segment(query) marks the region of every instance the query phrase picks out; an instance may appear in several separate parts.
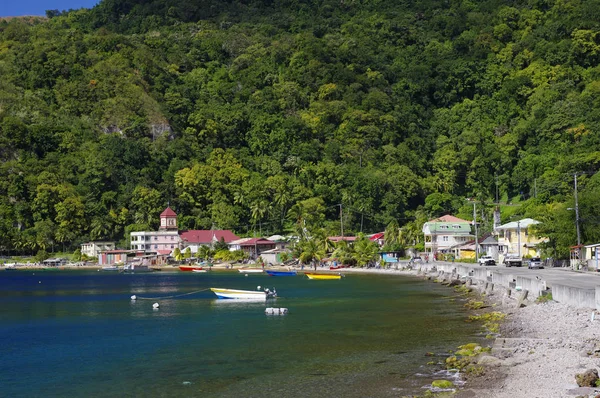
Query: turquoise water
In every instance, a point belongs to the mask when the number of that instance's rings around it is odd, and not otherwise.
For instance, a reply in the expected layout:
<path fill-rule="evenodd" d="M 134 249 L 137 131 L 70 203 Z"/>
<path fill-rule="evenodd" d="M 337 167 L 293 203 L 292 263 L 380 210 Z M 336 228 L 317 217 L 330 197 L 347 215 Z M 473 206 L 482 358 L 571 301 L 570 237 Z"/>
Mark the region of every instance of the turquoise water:
<path fill-rule="evenodd" d="M 431 360 L 427 352 L 446 353 L 459 345 L 476 340 L 476 326 L 465 322 L 467 315 L 460 302 L 448 300 L 452 290 L 433 283 L 407 277 L 372 275 L 350 275 L 341 280 L 323 281 L 308 280 L 305 276 L 275 277 L 230 272 L 123 274 L 100 272 L 51 272 L 11 271 L 0 273 L 0 342 L 0 395 L 15 397 L 317 397 L 395 397 L 423 392 L 422 387 L 444 374 L 434 374 L 440 367 L 424 365 Z M 193 292 L 211 287 L 253 290 L 257 285 L 276 288 L 280 297 L 273 302 L 262 303 L 216 300 L 209 290 L 173 299 L 129 300 L 132 294 L 142 297 L 162 297 Z M 267 307 L 288 307 L 289 314 L 282 316 L 266 316 L 263 310 Z M 151 308 L 154 302 L 161 304 L 158 310 Z"/>

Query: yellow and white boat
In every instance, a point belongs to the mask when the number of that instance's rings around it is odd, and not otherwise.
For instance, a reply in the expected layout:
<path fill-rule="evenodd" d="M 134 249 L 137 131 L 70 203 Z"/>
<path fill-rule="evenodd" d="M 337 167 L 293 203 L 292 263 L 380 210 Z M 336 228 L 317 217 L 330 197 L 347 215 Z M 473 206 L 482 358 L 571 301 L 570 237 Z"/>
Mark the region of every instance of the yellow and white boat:
<path fill-rule="evenodd" d="M 332 280 L 341 279 L 343 275 L 337 274 L 329 274 L 309 273 L 305 273 L 305 274 L 309 279 L 322 280 Z"/>

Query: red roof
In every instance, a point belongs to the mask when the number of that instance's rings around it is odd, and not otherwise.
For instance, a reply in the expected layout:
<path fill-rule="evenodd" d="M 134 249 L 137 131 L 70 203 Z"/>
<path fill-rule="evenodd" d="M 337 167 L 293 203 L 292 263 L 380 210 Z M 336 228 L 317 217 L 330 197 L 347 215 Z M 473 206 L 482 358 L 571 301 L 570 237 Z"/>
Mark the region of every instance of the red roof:
<path fill-rule="evenodd" d="M 333 237 L 329 237 L 328 239 L 333 242 L 338 242 L 343 240 L 346 241 L 350 242 L 354 242 L 357 238 L 353 236 L 345 236 L 343 237 L 339 236 L 331 236 Z"/>
<path fill-rule="evenodd" d="M 181 239 L 189 243 L 208 244 L 213 243 L 213 236 L 216 241 L 220 241 L 222 237 L 226 243 L 239 239 L 239 237 L 229 230 L 187 230 L 179 233 Z"/>
<path fill-rule="evenodd" d="M 169 255 L 171 252 L 171 250 L 156 250 L 157 254 L 162 255 Z"/>
<path fill-rule="evenodd" d="M 379 232 L 381 233 L 376 233 L 369 237 L 371 238 L 368 238 L 372 241 L 373 241 L 385 238 L 384 237 L 384 232 Z"/>
<path fill-rule="evenodd" d="M 160 215 L 160 217 L 175 217 L 178 215 L 169 207 L 167 207 Z"/>
<path fill-rule="evenodd" d="M 464 223 L 472 223 L 469 221 L 467 221 L 456 217 L 451 215 L 445 215 L 435 219 L 429 220 L 429 222 L 445 222 Z"/>
<path fill-rule="evenodd" d="M 247 240 L 239 243 L 239 246 L 245 246 L 264 245 L 271 245 L 275 247 L 276 243 L 267 239 L 261 238 L 251 238 Z"/>

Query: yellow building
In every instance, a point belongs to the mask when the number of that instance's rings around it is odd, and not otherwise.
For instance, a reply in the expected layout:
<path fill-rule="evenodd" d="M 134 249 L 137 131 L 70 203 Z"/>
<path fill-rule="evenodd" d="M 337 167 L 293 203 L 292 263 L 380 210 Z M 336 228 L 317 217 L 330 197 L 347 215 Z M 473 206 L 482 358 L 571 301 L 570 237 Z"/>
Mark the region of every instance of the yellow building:
<path fill-rule="evenodd" d="M 521 220 L 511 222 L 497 227 L 496 231 L 498 235 L 499 254 L 504 257 L 508 254 L 515 255 L 522 257 L 535 257 L 540 255 L 540 251 L 539 244 L 548 241 L 548 237 L 540 237 L 535 235 L 532 230 L 532 226 L 541 223 L 530 218 L 526 218 Z"/>

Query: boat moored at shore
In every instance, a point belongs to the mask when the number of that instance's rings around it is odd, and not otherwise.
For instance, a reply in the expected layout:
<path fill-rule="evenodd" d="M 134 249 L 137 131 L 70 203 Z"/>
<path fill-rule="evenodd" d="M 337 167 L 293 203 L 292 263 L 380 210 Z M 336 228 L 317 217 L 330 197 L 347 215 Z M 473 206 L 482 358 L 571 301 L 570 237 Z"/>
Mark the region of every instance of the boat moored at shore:
<path fill-rule="evenodd" d="M 290 271 L 283 271 L 269 270 L 265 270 L 266 273 L 270 276 L 295 276 L 297 275 L 297 271 L 294 270 Z"/>
<path fill-rule="evenodd" d="M 187 272 L 191 272 L 195 270 L 203 270 L 203 268 L 202 266 L 192 265 L 180 265 L 179 268 L 180 271 Z"/>
<path fill-rule="evenodd" d="M 238 271 L 240 273 L 262 273 L 264 272 L 263 269 L 259 268 L 239 268 Z"/>
<path fill-rule="evenodd" d="M 338 274 L 327 274 L 309 273 L 305 273 L 305 274 L 309 279 L 318 280 L 338 280 L 342 278 L 342 275 Z"/>

